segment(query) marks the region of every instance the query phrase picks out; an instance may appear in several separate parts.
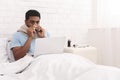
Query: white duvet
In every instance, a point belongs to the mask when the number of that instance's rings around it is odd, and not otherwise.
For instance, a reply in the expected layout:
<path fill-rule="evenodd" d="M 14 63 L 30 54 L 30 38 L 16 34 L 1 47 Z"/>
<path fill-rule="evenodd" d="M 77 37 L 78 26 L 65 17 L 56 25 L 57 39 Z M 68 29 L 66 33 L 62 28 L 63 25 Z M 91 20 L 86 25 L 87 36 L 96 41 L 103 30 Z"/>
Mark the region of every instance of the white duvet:
<path fill-rule="evenodd" d="M 120 80 L 120 69 L 113 67 L 109 67 L 105 66 L 97 65 L 86 59 L 80 56 L 75 55 L 66 53 L 62 53 L 64 54 L 58 54 L 42 55 L 34 59 L 28 55 L 21 59 L 15 62 L 11 63 L 5 63 L 7 64 L 1 63 L 0 66 L 0 80 Z"/>

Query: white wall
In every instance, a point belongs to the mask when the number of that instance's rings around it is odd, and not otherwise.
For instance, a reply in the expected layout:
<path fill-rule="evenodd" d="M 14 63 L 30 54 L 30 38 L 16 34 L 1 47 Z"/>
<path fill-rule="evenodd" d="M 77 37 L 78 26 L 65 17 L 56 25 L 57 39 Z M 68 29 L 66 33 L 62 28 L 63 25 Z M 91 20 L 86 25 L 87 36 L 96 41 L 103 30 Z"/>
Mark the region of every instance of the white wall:
<path fill-rule="evenodd" d="M 120 67 L 120 57 L 119 59 L 120 55 L 120 0 L 96 0 L 97 6 L 96 4 L 97 10 L 96 8 L 97 15 L 96 22 L 97 20 L 96 24 L 96 28 L 89 29 L 88 32 L 90 43 L 89 41 L 90 45 L 91 45 L 97 48 L 98 58 L 98 62 L 99 64 L 110 65 L 118 67 Z M 95 0 L 94 1 L 95 3 Z"/>
<path fill-rule="evenodd" d="M 86 37 L 87 30 L 88 28 L 95 27 L 96 21 L 96 14 L 94 9 L 96 9 L 95 6 L 97 6 L 93 3 L 96 3 L 96 0 L 95 1 L 93 0 L 0 0 L 0 35 L 6 32 L 8 33 L 12 33 L 16 31 L 23 23 L 24 25 L 24 16 L 25 12 L 29 9 L 36 9 L 41 12 L 42 17 L 41 21 L 41 25 L 47 29 L 50 33 L 50 34 L 54 36 L 63 35 L 68 36 L 66 37 L 71 38 L 74 43 L 87 43 L 87 35 Z"/>
<path fill-rule="evenodd" d="M 119 27 L 120 27 L 120 0 L 97 0 L 97 27 L 102 28 L 100 27 L 104 28 Z"/>
<path fill-rule="evenodd" d="M 91 45 L 97 48 L 97 50 L 98 60 L 97 60 L 99 64 L 113 66 L 119 67 L 120 69 L 120 28 L 95 28 L 93 29 L 89 29 L 88 31 L 89 39 L 90 39 L 89 41 L 90 45 Z"/>

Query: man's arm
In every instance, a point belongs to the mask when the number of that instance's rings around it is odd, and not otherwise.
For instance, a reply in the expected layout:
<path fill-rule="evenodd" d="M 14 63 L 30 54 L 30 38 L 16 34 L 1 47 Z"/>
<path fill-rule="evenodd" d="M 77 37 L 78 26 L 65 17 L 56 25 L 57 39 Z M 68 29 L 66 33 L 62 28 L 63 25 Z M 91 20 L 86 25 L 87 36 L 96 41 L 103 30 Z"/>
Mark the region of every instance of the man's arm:
<path fill-rule="evenodd" d="M 29 49 L 32 39 L 33 38 L 28 38 L 25 44 L 23 45 L 25 46 L 16 47 L 12 48 L 13 53 L 15 60 L 17 60 L 25 56 Z"/>
<path fill-rule="evenodd" d="M 33 38 L 34 36 L 34 29 L 32 28 L 30 28 L 27 30 L 28 38 L 25 43 L 24 46 L 20 46 L 12 48 L 13 53 L 15 60 L 17 60 L 25 56 L 29 49 Z"/>

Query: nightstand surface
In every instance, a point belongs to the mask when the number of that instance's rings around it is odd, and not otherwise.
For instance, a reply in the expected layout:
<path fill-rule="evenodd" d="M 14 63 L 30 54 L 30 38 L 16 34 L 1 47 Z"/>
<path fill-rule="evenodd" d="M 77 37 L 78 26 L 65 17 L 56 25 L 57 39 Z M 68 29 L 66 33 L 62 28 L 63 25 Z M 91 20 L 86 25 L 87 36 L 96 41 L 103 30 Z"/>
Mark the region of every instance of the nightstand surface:
<path fill-rule="evenodd" d="M 88 46 L 90 47 L 84 47 L 78 48 L 70 47 L 66 47 L 64 48 L 64 52 L 69 53 L 71 53 L 79 55 L 84 57 L 90 60 L 95 63 L 97 63 L 97 49 L 94 47 Z"/>

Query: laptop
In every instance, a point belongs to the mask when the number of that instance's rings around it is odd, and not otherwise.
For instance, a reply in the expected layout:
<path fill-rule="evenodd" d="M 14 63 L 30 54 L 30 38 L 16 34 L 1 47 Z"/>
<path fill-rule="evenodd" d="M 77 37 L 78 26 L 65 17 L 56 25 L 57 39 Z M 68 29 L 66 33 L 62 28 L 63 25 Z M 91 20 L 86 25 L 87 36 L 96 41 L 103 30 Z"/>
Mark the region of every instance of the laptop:
<path fill-rule="evenodd" d="M 40 38 L 36 39 L 35 44 L 35 48 L 34 57 L 36 57 L 40 55 L 47 54 L 56 54 L 63 53 L 64 47 L 65 47 L 66 37 L 51 37 L 47 38 Z"/>

